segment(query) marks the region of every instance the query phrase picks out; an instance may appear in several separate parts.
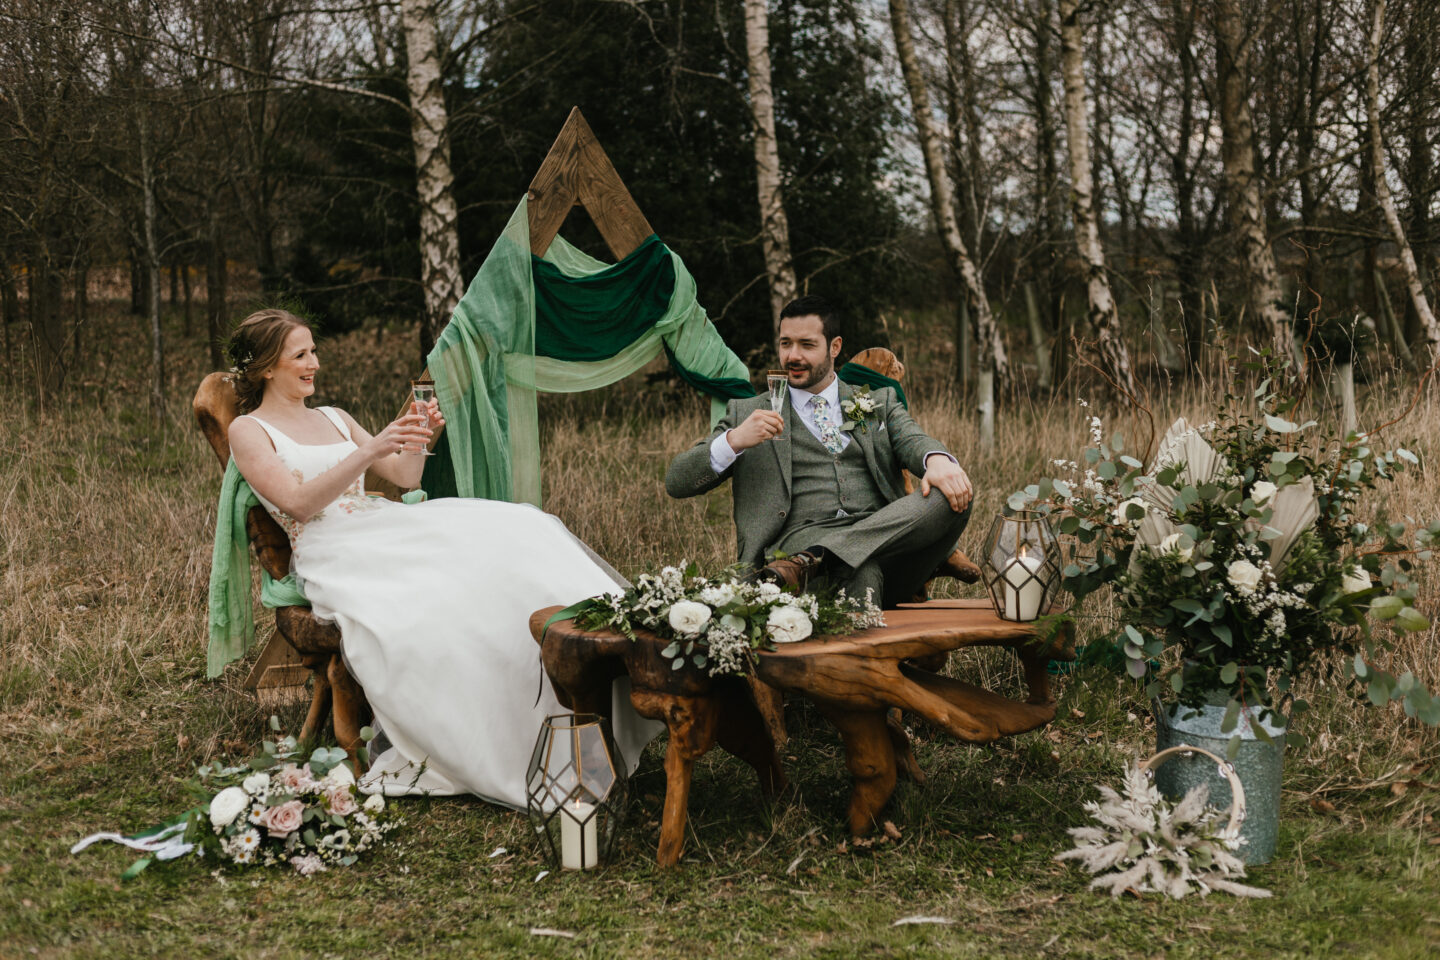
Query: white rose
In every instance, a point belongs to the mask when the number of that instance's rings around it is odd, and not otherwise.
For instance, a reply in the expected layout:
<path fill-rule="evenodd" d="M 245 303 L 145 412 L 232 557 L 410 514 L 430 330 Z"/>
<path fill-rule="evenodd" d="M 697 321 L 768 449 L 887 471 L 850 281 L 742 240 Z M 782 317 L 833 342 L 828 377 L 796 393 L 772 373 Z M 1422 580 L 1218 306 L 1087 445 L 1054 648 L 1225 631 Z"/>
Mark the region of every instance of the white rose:
<path fill-rule="evenodd" d="M 1254 483 L 1251 488 L 1251 499 L 1258 506 L 1267 502 L 1275 495 L 1277 488 L 1275 484 L 1268 481 L 1261 480 Z"/>
<path fill-rule="evenodd" d="M 326 786 L 339 786 L 352 785 L 356 782 L 353 774 L 344 763 L 340 763 L 331 769 L 327 775 L 324 782 Z"/>
<path fill-rule="evenodd" d="M 363 809 L 371 813 L 379 813 L 383 811 L 385 807 L 385 800 L 383 795 L 377 793 L 370 796 L 363 805 Z"/>
<path fill-rule="evenodd" d="M 265 798 L 268 794 L 270 779 L 268 773 L 257 772 L 243 780 L 242 786 L 246 793 L 254 797 Z"/>
<path fill-rule="evenodd" d="M 209 814 L 212 826 L 221 827 L 229 825 L 243 812 L 250 808 L 251 799 L 244 789 L 232 786 L 223 790 L 211 800 Z"/>
<path fill-rule="evenodd" d="M 735 599 L 735 589 L 732 583 L 720 583 L 703 589 L 700 594 L 701 600 L 713 607 L 722 607 Z"/>
<path fill-rule="evenodd" d="M 711 609 L 706 605 L 693 601 L 682 600 L 677 602 L 670 607 L 668 618 L 669 625 L 679 634 L 689 636 L 697 635 L 711 618 Z"/>
<path fill-rule="evenodd" d="M 774 607 L 767 618 L 767 630 L 771 638 L 777 643 L 800 642 L 812 634 L 813 628 L 810 618 L 797 607 L 787 605 Z"/>
<path fill-rule="evenodd" d="M 1227 566 L 1227 581 L 1243 594 L 1247 595 L 1254 592 L 1262 578 L 1262 571 L 1253 564 L 1246 560 L 1237 560 Z"/>
<path fill-rule="evenodd" d="M 1163 539 L 1159 546 L 1159 552 L 1163 555 L 1174 553 L 1183 563 L 1189 563 L 1193 556 L 1193 547 L 1182 547 L 1180 544 L 1182 533 L 1172 533 Z"/>
<path fill-rule="evenodd" d="M 747 630 L 747 624 L 745 619 L 739 616 L 732 614 L 725 614 L 720 619 L 720 623 L 725 629 L 744 634 Z"/>
<path fill-rule="evenodd" d="M 1348 594 L 1363 591 L 1371 588 L 1372 582 L 1369 573 L 1362 568 L 1357 567 L 1353 572 L 1347 574 L 1343 577 L 1341 587 L 1343 593 Z"/>
<path fill-rule="evenodd" d="M 766 581 L 757 585 L 757 593 L 763 598 L 767 598 L 777 596 L 782 592 L 781 588 L 775 583 Z"/>
<path fill-rule="evenodd" d="M 1115 512 L 1115 519 L 1117 523 L 1137 523 L 1140 521 L 1133 521 L 1129 519 L 1128 512 L 1128 508 L 1131 504 L 1144 508 L 1145 504 L 1141 498 L 1137 497 L 1131 497 L 1118 505 Z"/>

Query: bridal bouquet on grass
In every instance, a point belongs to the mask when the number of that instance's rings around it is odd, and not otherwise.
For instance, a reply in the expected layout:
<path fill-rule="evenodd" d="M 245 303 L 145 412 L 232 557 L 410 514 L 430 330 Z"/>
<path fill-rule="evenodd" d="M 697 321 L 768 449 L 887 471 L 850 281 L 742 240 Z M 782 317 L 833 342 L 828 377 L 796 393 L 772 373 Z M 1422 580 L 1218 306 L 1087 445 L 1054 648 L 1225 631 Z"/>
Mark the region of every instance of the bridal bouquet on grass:
<path fill-rule="evenodd" d="M 94 834 L 71 847 L 73 854 L 98 841 L 109 840 L 148 854 L 125 870 L 123 879 L 133 878 L 156 861 L 170 861 L 188 854 L 238 866 L 287 866 L 306 876 L 337 866 L 348 866 L 385 841 L 388 834 L 403 822 L 381 795 L 361 796 L 343 750 L 333 747 L 318 747 L 305 759 L 294 737 L 287 736 L 276 741 L 264 741 L 262 754 L 241 765 L 207 764 L 196 769 L 197 776 L 185 787 L 200 803 L 177 821 L 128 837 L 113 833 Z M 367 741 L 372 735 L 368 727 L 361 734 Z M 271 717 L 271 727 L 278 730 L 278 719 Z"/>
<path fill-rule="evenodd" d="M 1428 560 L 1440 534 L 1440 523 L 1389 522 L 1379 506 L 1371 524 L 1361 520 L 1362 498 L 1419 460 L 1406 449 L 1380 450 L 1366 434 L 1311 438 L 1316 423 L 1291 420 L 1299 401 L 1276 390 L 1284 370 L 1264 361 L 1250 365 L 1264 379 L 1250 397 L 1230 397 L 1214 422 L 1196 428 L 1178 419 L 1162 439 L 1149 470 L 1124 451 L 1123 437 L 1104 438 L 1099 418 L 1090 416 L 1092 445 L 1079 462 L 1053 461 L 1069 475 L 1049 478 L 1010 495 L 1009 507 L 1047 512 L 1071 545 L 1061 584 L 1080 600 L 1107 585 L 1113 588 L 1120 620 L 1111 637 L 1131 677 L 1152 679 L 1146 693 L 1154 698 L 1168 687 L 1184 705 L 1196 705 L 1218 693 L 1230 695 L 1224 730 L 1233 729 L 1243 704 L 1262 704 L 1262 719 L 1276 695 L 1288 700 L 1295 679 L 1306 673 L 1346 672 L 1377 706 L 1400 699 L 1407 715 L 1440 725 L 1440 696 L 1433 696 L 1408 672 L 1398 677 L 1376 666 L 1393 642 L 1393 632 L 1371 630 L 1379 620 L 1401 631 L 1425 630 L 1429 622 L 1415 607 L 1414 562 Z M 1180 654 L 1161 671 L 1161 655 L 1169 649 Z"/>
<path fill-rule="evenodd" d="M 576 625 L 585 630 L 614 630 L 634 640 L 638 628 L 672 641 L 660 652 L 677 671 L 688 663 L 714 676 L 745 673 L 759 649 L 773 649 L 773 644 L 799 641 L 816 634 L 841 635 L 884 624 L 883 614 L 868 595 L 864 599 L 847 596 L 843 589 L 833 594 L 791 594 L 772 583 L 751 583 L 731 574 L 709 579 L 700 575 L 693 563 L 683 567 L 667 566 L 658 574 L 642 574 L 624 594 L 606 594 L 584 602 L 575 617 Z"/>

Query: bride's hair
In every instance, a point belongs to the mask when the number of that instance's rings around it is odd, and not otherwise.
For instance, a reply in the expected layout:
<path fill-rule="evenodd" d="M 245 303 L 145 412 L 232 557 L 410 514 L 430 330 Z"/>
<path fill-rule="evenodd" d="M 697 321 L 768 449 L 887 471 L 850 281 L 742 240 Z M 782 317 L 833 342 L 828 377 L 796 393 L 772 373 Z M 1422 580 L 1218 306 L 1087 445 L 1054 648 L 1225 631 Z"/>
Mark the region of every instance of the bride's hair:
<path fill-rule="evenodd" d="M 260 404 L 266 382 L 263 375 L 279 361 L 286 340 L 294 328 L 311 329 L 306 321 L 284 309 L 270 308 L 254 312 L 239 323 L 225 347 L 231 363 L 232 380 L 242 412 L 254 411 Z"/>

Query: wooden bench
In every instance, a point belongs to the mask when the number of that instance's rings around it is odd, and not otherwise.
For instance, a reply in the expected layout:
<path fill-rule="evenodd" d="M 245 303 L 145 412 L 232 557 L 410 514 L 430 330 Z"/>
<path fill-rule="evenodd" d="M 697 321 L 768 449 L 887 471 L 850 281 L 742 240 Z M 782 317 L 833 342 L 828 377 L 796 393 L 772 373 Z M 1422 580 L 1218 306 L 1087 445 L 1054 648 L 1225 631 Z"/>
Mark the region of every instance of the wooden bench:
<path fill-rule="evenodd" d="M 583 632 L 567 619 L 544 628 L 558 606 L 535 612 L 530 629 L 541 646 L 543 663 L 561 702 L 575 711 L 609 714 L 611 679 L 628 673 L 632 684 L 631 700 L 639 714 L 665 722 L 669 737 L 665 760 L 667 787 L 657 859 L 661 866 L 674 865 L 681 855 L 693 763 L 716 744 L 754 767 L 767 797 L 785 786 L 778 750 L 785 737 L 773 689 L 811 699 L 842 735 L 854 784 L 848 810 L 848 828 L 857 837 L 873 830 L 902 769 L 924 782 L 896 710 L 910 711 L 965 742 L 982 743 L 1036 729 L 1053 719 L 1055 709 L 1046 668 L 1050 660 L 1073 660 L 1070 636 L 1063 635 L 1047 645 L 1036 642 L 1033 624 L 1001 620 L 986 600 L 935 600 L 885 612 L 887 625 L 843 637 L 813 638 L 760 653 L 753 677 L 713 677 L 688 665 L 677 670 L 659 653 L 670 641 L 639 631 L 636 642 L 614 632 Z M 950 651 L 971 645 L 1012 647 L 1021 661 L 1029 696 L 1021 702 L 938 673 Z"/>

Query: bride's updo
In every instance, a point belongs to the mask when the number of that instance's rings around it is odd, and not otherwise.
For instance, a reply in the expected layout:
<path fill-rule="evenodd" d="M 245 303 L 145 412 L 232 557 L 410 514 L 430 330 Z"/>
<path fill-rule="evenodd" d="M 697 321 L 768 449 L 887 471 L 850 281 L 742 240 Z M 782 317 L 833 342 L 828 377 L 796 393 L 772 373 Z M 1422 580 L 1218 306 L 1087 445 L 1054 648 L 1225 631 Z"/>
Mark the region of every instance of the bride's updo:
<path fill-rule="evenodd" d="M 226 350 L 231 363 L 232 380 L 242 412 L 254 411 L 260 405 L 266 381 L 263 376 L 280 360 L 286 340 L 295 327 L 309 329 L 309 323 L 283 309 L 271 308 L 257 311 L 246 317 L 236 328 L 226 346 Z"/>

